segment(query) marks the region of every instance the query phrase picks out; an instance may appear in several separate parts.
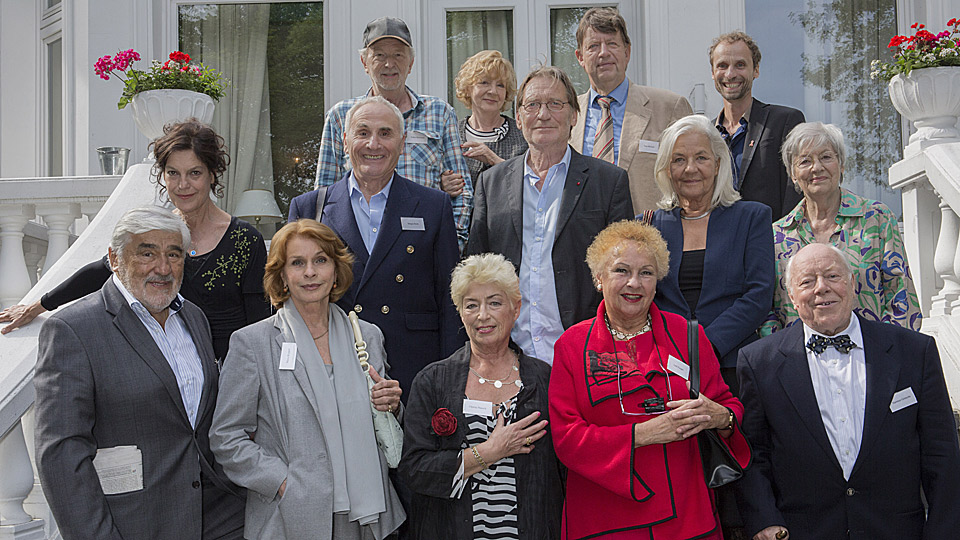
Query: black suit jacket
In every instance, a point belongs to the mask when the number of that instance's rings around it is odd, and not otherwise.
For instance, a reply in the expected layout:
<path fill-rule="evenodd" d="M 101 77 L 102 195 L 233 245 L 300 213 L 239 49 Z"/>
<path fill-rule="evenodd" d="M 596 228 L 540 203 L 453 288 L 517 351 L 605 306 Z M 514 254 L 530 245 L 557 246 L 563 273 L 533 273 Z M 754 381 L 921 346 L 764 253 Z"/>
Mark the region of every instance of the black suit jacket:
<path fill-rule="evenodd" d="M 750 114 L 740 169 L 740 194 L 744 200 L 762 202 L 771 208 L 773 221 L 777 221 L 794 208 L 803 196 L 796 191 L 780 156 L 780 152 L 783 140 L 796 125 L 805 121 L 803 113 L 799 110 L 783 106 L 766 104 L 754 98 Z"/>
<path fill-rule="evenodd" d="M 960 498 L 960 448 L 935 339 L 917 332 L 860 318 L 866 364 L 866 398 L 861 448 L 848 482 L 845 478 L 825 431 L 804 350 L 802 324 L 794 325 L 741 349 L 738 368 L 744 412 L 743 428 L 753 448 L 753 465 L 738 484 L 741 496 L 740 507 L 750 536 L 771 525 L 786 525 L 793 540 L 891 540 L 956 538 L 960 527 L 957 503 Z M 890 406 L 895 392 L 912 388 L 918 403 L 891 413 Z M 921 487 L 930 506 L 925 519 Z"/>
<path fill-rule="evenodd" d="M 204 378 L 195 427 L 188 420 L 174 372 L 147 330 L 110 278 L 102 289 L 51 315 L 41 327 L 36 375 L 36 443 L 38 472 L 49 504 L 65 540 L 137 538 L 160 540 L 179 540 L 189 538 L 219 538 L 230 530 L 237 539 L 242 533 L 244 501 L 235 486 L 226 480 L 210 449 L 208 435 L 217 398 L 218 377 L 207 320 L 199 308 L 185 300 L 180 313 L 201 358 Z M 105 496 L 92 462 L 97 449 L 133 444 L 142 451 L 143 490 Z"/>
<path fill-rule="evenodd" d="M 460 258 L 450 196 L 441 191 L 421 186 L 399 175 L 394 175 L 374 249 L 368 253 L 356 222 L 349 196 L 347 179 L 343 179 L 328 187 L 321 221 L 336 232 L 355 256 L 352 285 L 337 303 L 344 311 L 355 310 L 360 318 L 377 325 L 383 331 L 390 376 L 400 382 L 405 402 L 413 377 L 427 364 L 448 356 L 461 347 L 465 340 L 460 319 L 452 302 L 449 289 L 451 273 Z M 423 228 L 401 224 L 404 218 L 419 219 Z"/>
<path fill-rule="evenodd" d="M 594 287 L 592 277 L 585 261 L 585 252 L 594 237 L 610 223 L 634 217 L 627 172 L 616 166 L 571 150 L 571 158 L 558 214 L 552 256 L 561 322 L 565 328 L 595 315 L 601 297 Z M 524 154 L 499 164 L 481 174 L 475 185 L 473 218 L 466 255 L 488 252 L 501 253 L 512 262 L 519 273 L 522 254 Z"/>

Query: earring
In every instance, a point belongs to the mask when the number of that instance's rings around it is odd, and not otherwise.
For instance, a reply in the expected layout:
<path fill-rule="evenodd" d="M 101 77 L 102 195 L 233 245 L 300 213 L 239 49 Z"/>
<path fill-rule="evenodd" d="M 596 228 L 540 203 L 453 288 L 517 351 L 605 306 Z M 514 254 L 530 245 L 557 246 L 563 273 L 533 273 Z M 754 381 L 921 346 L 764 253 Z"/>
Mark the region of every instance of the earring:
<path fill-rule="evenodd" d="M 283 288 L 283 293 L 285 294 L 289 292 L 289 290 L 287 284 L 284 283 Z"/>
<path fill-rule="evenodd" d="M 596 288 L 598 292 L 602 292 L 602 283 L 601 283 L 598 281 L 596 285 Z"/>

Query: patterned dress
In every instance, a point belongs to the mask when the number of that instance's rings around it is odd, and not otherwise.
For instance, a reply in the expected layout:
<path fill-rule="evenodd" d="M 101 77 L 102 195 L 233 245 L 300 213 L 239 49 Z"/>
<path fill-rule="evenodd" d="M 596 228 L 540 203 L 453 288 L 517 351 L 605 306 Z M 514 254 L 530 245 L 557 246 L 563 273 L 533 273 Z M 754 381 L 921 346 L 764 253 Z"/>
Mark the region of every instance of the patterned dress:
<path fill-rule="evenodd" d="M 509 456 L 500 460 L 481 471 L 472 475 L 466 481 L 470 488 L 472 500 L 474 540 L 510 540 L 519 539 L 515 466 L 513 457 Z M 516 395 L 509 400 L 498 405 L 495 416 L 486 417 L 467 414 L 468 428 L 466 439 L 467 447 L 475 446 L 487 440 L 494 429 L 497 419 L 503 414 L 506 425 L 516 421 Z M 464 450 L 464 457 L 470 457 L 469 450 Z"/>
<path fill-rule="evenodd" d="M 895 324 L 902 327 L 919 330 L 921 325 L 920 307 L 905 256 L 904 246 L 895 215 L 887 206 L 878 201 L 865 199 L 841 187 L 841 203 L 836 219 L 836 228 L 830 238 L 830 243 L 845 252 L 857 276 L 855 287 L 857 300 L 854 311 L 866 319 Z M 785 271 L 789 259 L 803 247 L 816 241 L 811 227 L 805 216 L 805 199 L 786 216 L 773 224 L 776 267 L 776 286 L 773 309 L 760 330 L 764 336 L 799 321 L 796 308 L 790 301 L 786 292 Z"/>

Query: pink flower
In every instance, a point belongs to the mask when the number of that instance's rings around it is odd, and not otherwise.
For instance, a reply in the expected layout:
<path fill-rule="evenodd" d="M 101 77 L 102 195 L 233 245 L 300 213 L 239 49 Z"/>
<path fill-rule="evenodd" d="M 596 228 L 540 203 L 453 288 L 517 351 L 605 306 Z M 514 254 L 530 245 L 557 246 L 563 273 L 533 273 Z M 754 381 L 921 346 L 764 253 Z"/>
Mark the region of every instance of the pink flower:
<path fill-rule="evenodd" d="M 114 68 L 109 54 L 98 59 L 95 64 L 95 73 L 105 80 L 109 80 L 109 74 Z"/>

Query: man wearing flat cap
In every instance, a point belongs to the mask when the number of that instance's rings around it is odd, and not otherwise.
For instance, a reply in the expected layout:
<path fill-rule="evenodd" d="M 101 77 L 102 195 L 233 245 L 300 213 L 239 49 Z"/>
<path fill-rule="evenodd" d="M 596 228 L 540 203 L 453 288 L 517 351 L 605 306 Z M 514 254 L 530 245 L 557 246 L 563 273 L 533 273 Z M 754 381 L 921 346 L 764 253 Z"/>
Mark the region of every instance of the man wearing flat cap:
<path fill-rule="evenodd" d="M 317 204 L 325 193 L 323 189 L 342 179 L 348 171 L 350 161 L 344 140 L 346 115 L 352 106 L 366 96 L 382 96 L 403 113 L 406 140 L 395 172 L 423 186 L 446 191 L 452 198 L 453 213 L 460 249 L 465 245 L 469 228 L 473 189 L 467 166 L 462 154 L 456 115 L 453 108 L 439 97 L 418 95 L 404 84 L 414 62 L 414 51 L 408 27 L 401 19 L 389 17 L 382 17 L 368 23 L 363 35 L 363 47 L 360 51 L 360 59 L 373 85 L 364 95 L 339 102 L 327 112 L 320 147 L 316 183 L 318 190 L 299 196 L 291 202 L 289 220 L 315 217 Z"/>

